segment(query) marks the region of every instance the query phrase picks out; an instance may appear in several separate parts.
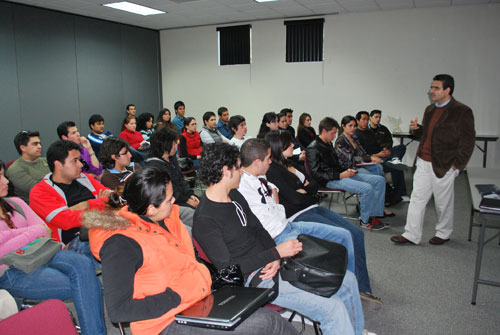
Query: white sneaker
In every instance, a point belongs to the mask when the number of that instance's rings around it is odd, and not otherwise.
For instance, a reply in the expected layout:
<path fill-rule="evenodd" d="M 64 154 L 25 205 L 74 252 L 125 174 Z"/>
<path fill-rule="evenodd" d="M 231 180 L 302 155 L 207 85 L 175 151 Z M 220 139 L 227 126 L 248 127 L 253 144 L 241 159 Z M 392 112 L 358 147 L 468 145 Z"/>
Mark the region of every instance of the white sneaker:
<path fill-rule="evenodd" d="M 376 333 L 370 332 L 366 329 L 363 329 L 362 334 L 363 335 L 377 335 Z"/>
<path fill-rule="evenodd" d="M 402 202 L 410 202 L 411 199 L 409 198 L 411 197 L 405 196 L 400 197 L 402 198 Z"/>

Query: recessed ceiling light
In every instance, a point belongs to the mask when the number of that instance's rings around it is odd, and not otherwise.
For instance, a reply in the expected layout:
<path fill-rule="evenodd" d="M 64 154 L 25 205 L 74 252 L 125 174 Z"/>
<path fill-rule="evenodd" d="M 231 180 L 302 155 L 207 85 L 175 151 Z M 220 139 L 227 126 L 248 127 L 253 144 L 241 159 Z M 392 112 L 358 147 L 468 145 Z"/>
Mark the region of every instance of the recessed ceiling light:
<path fill-rule="evenodd" d="M 254 0 L 257 2 L 271 2 L 278 1 L 280 0 Z"/>
<path fill-rule="evenodd" d="M 121 1 L 123 2 L 118 2 L 106 4 L 101 5 L 103 6 L 110 7 L 116 9 L 125 11 L 146 16 L 151 15 L 163 14 L 167 12 L 165 12 L 154 9 L 140 5 L 132 3 L 125 1 Z"/>

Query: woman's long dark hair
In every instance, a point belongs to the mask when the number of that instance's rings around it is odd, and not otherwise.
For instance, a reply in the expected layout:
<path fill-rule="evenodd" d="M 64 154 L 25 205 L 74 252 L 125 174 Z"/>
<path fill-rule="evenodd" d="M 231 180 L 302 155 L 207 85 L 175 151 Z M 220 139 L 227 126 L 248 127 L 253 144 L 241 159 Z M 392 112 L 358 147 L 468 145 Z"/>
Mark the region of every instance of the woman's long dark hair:
<path fill-rule="evenodd" d="M 339 137 L 343 132 L 343 127 L 345 126 L 352 121 L 356 121 L 355 117 L 354 117 L 350 115 L 346 115 L 348 116 L 344 116 L 341 121 L 341 126 L 339 130 Z"/>
<path fill-rule="evenodd" d="M 306 127 L 304 123 L 305 123 L 306 118 L 309 117 L 312 121 L 312 118 L 310 114 L 306 113 L 302 113 L 299 118 L 299 122 L 297 130 L 303 128 L 310 132 L 309 128 L 311 127 Z"/>
<path fill-rule="evenodd" d="M 288 167 L 287 159 L 283 155 L 283 151 L 287 149 L 291 145 L 292 141 L 291 135 L 288 131 L 284 130 L 276 130 L 268 132 L 265 136 L 265 140 L 270 144 L 271 152 L 271 158 L 272 162 L 282 166 L 286 168 Z"/>
<path fill-rule="evenodd" d="M 265 124 L 267 123 L 271 123 L 272 121 L 276 121 L 277 117 L 277 114 L 273 112 L 269 112 L 264 114 L 260 127 L 257 137 L 258 138 L 264 138 L 264 137 L 270 130 L 270 128 Z"/>
<path fill-rule="evenodd" d="M 14 210 L 12 206 L 6 201 L 2 198 L 4 197 L 0 197 L 0 205 L 6 214 L 8 213 L 13 214 Z M 3 170 L 4 176 L 6 171 L 6 166 L 4 162 L 1 159 L 0 162 L 0 170 Z M 7 223 L 10 228 L 14 228 L 8 223 L 8 220 L 6 220 Z"/>
<path fill-rule="evenodd" d="M 129 207 L 129 211 L 141 215 L 145 215 L 149 205 L 152 205 L 158 208 L 165 199 L 166 186 L 171 180 L 168 172 L 154 167 L 145 167 L 131 174 L 124 187 L 123 192 L 120 196 L 119 191 L 115 192 L 110 196 L 108 204 L 112 207 L 117 208 L 121 207 L 126 203 Z"/>
<path fill-rule="evenodd" d="M 193 120 L 197 120 L 193 117 L 185 117 L 184 120 L 184 125 L 181 132 L 187 132 L 187 127 L 191 122 Z"/>

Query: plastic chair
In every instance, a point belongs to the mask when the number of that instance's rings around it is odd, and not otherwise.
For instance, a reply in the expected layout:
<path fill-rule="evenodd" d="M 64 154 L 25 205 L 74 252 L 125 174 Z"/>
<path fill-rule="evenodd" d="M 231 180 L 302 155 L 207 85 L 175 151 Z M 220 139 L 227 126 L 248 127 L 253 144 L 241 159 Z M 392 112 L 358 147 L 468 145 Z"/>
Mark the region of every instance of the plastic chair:
<path fill-rule="evenodd" d="M 73 323 L 66 305 L 60 300 L 54 299 L 50 299 L 32 307 L 24 310 L 0 321 L 0 334 L 5 335 L 33 334 L 42 335 L 51 335 L 55 334 L 62 335 L 75 335 L 77 332 Z"/>

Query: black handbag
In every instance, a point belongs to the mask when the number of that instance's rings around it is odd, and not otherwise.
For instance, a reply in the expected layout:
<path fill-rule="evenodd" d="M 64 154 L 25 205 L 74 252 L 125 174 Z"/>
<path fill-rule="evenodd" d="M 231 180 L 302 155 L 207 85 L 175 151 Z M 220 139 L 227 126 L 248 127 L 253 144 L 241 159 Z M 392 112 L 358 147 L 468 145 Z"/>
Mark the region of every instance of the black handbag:
<path fill-rule="evenodd" d="M 281 265 L 280 272 L 282 279 L 289 282 L 292 285 L 303 290 L 325 297 L 329 297 L 335 294 L 341 286 L 346 271 L 348 254 L 347 256 L 347 250 L 343 245 L 304 234 L 300 234 L 297 238 L 303 245 L 303 250 L 293 257 L 284 258 Z"/>

